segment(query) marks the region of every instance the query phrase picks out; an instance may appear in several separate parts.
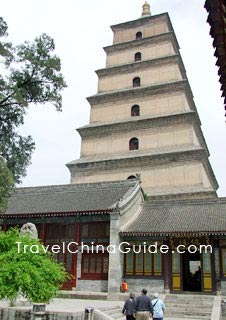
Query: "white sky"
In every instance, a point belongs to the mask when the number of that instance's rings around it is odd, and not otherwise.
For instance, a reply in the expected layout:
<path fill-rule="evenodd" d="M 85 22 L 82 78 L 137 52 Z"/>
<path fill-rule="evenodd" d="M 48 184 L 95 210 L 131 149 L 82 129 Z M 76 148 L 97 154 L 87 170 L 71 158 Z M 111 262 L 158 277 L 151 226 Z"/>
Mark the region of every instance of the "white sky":
<path fill-rule="evenodd" d="M 97 92 L 97 77 L 94 71 L 105 67 L 105 54 L 102 47 L 112 44 L 113 35 L 109 26 L 115 24 L 139 18 L 144 0 L 32 0 L 8 0 L 1 3 L 1 14 L 8 24 L 10 40 L 17 44 L 26 40 L 32 40 L 43 32 L 47 33 L 55 39 L 56 51 L 62 62 L 62 71 L 68 86 L 63 93 L 63 113 L 58 113 L 50 106 L 31 107 L 29 111 L 22 132 L 27 135 L 31 134 L 36 144 L 36 149 L 32 158 L 32 165 L 28 168 L 27 176 L 23 181 L 23 186 L 31 186 L 70 183 L 69 171 L 64 164 L 80 156 L 80 138 L 75 129 L 89 123 L 89 105 L 85 98 Z M 181 48 L 181 53 L 202 124 L 202 128 L 211 155 L 210 160 L 220 187 L 218 191 L 218 196 L 226 196 L 226 172 L 225 168 L 226 160 L 225 140 L 226 134 L 223 100 L 221 94 L 211 37 L 209 35 L 209 26 L 206 21 L 207 13 L 204 7 L 204 0 L 150 0 L 152 14 L 169 12 L 173 26 Z"/>

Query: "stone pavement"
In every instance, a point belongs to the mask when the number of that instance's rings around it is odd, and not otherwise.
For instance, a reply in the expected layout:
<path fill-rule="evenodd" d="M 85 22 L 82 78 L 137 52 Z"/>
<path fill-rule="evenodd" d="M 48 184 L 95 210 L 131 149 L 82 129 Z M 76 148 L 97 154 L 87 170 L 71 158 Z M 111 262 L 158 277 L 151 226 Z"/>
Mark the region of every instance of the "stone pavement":
<path fill-rule="evenodd" d="M 110 308 L 119 306 L 122 307 L 123 303 L 123 301 L 108 301 L 88 299 L 70 299 L 56 298 L 51 300 L 50 304 L 46 305 L 46 310 L 52 312 L 65 312 L 73 313 L 80 312 L 84 311 L 86 307 L 93 307 L 99 309 L 106 308 Z M 31 309 L 31 304 L 29 307 L 26 302 L 26 304 L 22 302 L 21 302 L 16 304 L 15 309 L 20 309 L 27 310 Z M 6 301 L 0 301 L 0 308 L 8 308 L 10 304 Z"/>
<path fill-rule="evenodd" d="M 164 319 L 169 320 L 219 320 L 221 317 L 221 296 L 189 295 L 182 295 L 170 294 L 168 295 L 161 295 L 160 298 L 165 301 L 167 307 Z M 74 315 L 77 313 L 84 313 L 85 307 L 92 307 L 96 309 L 102 310 L 103 317 L 98 316 L 96 319 L 122 319 L 123 317 L 121 313 L 122 307 L 127 296 L 127 294 L 120 296 L 121 301 L 112 301 L 106 300 L 106 294 L 102 293 L 94 293 L 89 293 L 89 299 L 82 299 L 77 296 L 76 298 L 76 293 L 70 294 L 70 299 L 62 297 L 53 299 L 47 306 L 46 311 L 50 313 L 65 315 L 61 318 L 63 319 L 68 316 Z M 29 303 L 22 300 L 13 308 L 9 308 L 9 303 L 6 301 L 0 301 L 0 309 L 3 308 L 10 313 L 17 311 L 21 312 L 30 312 L 32 306 L 27 304 Z M 82 319 L 78 316 L 72 319 Z M 88 297 L 88 293 L 86 291 L 86 297 Z"/>

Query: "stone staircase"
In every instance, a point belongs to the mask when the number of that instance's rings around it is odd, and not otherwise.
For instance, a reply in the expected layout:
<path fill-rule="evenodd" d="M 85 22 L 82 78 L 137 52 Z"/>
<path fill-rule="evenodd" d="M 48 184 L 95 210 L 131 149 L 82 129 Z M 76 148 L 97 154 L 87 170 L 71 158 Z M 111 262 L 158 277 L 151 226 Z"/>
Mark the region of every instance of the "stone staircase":
<path fill-rule="evenodd" d="M 164 316 L 164 320 L 179 320 L 183 319 L 196 320 L 211 320 L 212 311 L 214 303 L 214 296 L 198 295 L 168 294 L 165 299 L 164 302 L 166 306 L 166 310 Z M 214 320 L 219 320 L 218 318 Z"/>
<path fill-rule="evenodd" d="M 99 310 L 95 310 L 94 320 L 114 320 L 112 319 L 121 320 L 125 320 L 126 316 L 122 314 L 122 306 L 118 306 L 118 307 L 107 308 Z M 122 304 L 123 306 L 123 303 Z"/>
<path fill-rule="evenodd" d="M 220 307 L 220 301 L 217 297 L 209 295 L 205 295 L 173 294 L 167 294 L 165 297 L 164 302 L 166 306 L 166 310 L 164 316 L 164 320 L 180 320 L 184 319 L 191 320 L 220 320 L 220 316 L 219 312 L 213 313 L 215 302 L 216 300 L 218 304 L 218 310 Z M 125 316 L 122 313 L 122 309 L 123 301 L 121 306 L 109 308 L 102 309 L 97 311 L 96 317 L 94 317 L 94 320 L 125 320 Z"/>

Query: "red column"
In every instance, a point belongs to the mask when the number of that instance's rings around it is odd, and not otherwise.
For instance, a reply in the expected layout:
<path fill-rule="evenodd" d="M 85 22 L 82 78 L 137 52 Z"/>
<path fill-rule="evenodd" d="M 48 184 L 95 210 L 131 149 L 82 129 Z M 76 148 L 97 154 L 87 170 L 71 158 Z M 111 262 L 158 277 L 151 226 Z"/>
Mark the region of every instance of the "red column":
<path fill-rule="evenodd" d="M 73 269 L 73 274 L 72 287 L 76 287 L 77 273 L 77 257 L 78 253 L 74 254 Z M 77 249 L 78 251 L 78 246 L 80 242 L 80 222 L 76 222 L 75 227 L 75 242 L 78 243 L 76 250 Z"/>
<path fill-rule="evenodd" d="M 171 274 L 172 274 L 171 270 L 172 266 L 171 259 L 171 251 L 168 252 L 161 255 L 163 255 L 163 263 L 164 281 L 164 287 L 165 293 L 169 293 L 170 292 L 171 282 Z M 164 245 L 165 244 L 169 246 L 169 242 L 168 241 L 164 241 Z"/>

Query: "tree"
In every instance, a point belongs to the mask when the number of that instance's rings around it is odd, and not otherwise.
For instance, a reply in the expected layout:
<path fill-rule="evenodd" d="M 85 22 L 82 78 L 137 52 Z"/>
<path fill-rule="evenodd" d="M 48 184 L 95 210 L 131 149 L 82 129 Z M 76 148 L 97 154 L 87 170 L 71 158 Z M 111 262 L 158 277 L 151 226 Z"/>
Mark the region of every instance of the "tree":
<path fill-rule="evenodd" d="M 49 252 L 44 252 L 41 244 L 38 239 L 31 238 L 29 235 L 21 236 L 16 228 L 8 230 L 7 232 L 0 232 L 0 300 L 5 298 L 13 302 L 20 295 L 22 295 L 32 302 L 42 302 L 47 303 L 51 298 L 55 297 L 59 288 L 68 276 L 62 264 L 57 263 Z M 28 248 L 33 248 L 38 253 L 32 253 Z M 25 253 L 23 249 L 26 244 L 28 247 Z"/>
<path fill-rule="evenodd" d="M 8 199 L 10 196 L 10 195 L 14 189 L 14 180 L 12 175 L 10 171 L 7 167 L 5 162 L 3 158 L 0 157 L 0 214 L 2 213 L 7 205 Z"/>
<path fill-rule="evenodd" d="M 61 92 L 66 86 L 62 74 L 60 73 L 61 67 L 60 59 L 53 53 L 55 47 L 53 39 L 45 34 L 43 34 L 31 43 L 27 41 L 20 45 L 14 47 L 11 43 L 4 41 L 0 41 L 0 64 L 2 67 L 0 78 L 0 155 L 6 159 L 8 168 L 11 172 L 16 183 L 21 183 L 21 177 L 26 176 L 26 169 L 31 159 L 31 155 L 35 145 L 30 136 L 24 137 L 18 133 L 18 127 L 24 123 L 24 117 L 30 104 L 41 104 L 50 103 L 54 105 L 57 111 L 61 111 L 62 105 L 62 99 Z M 7 37 L 7 24 L 0 16 L 0 35 L 1 39 Z"/>

